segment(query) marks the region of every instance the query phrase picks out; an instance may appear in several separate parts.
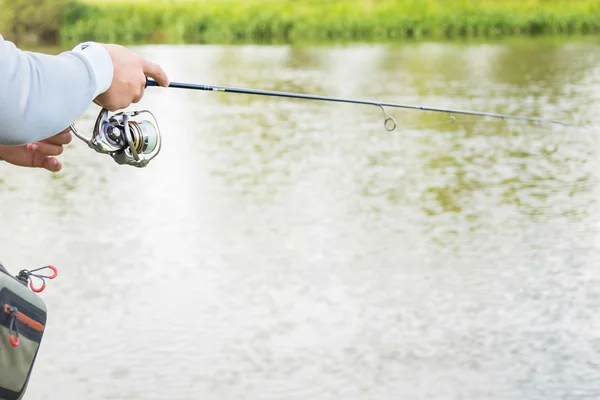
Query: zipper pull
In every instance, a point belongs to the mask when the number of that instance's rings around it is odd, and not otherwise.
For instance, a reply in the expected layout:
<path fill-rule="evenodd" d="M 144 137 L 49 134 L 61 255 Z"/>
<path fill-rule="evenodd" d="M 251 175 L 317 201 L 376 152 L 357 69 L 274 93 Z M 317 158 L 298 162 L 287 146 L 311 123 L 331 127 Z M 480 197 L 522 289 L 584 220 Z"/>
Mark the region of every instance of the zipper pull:
<path fill-rule="evenodd" d="M 53 265 L 49 265 L 44 267 L 38 268 L 30 271 L 25 269 L 20 271 L 16 278 L 20 281 L 25 285 L 29 282 L 29 286 L 32 291 L 36 293 L 40 293 L 44 290 L 46 285 L 45 278 L 52 280 L 57 277 L 58 271 Z M 33 279 L 30 277 L 35 277 L 42 280 L 42 286 L 38 288 L 33 287 Z M 50 269 L 53 273 L 52 275 L 48 276 L 33 273 L 45 269 Z"/>
<path fill-rule="evenodd" d="M 19 335 L 18 326 L 16 323 L 19 313 L 18 308 L 6 305 L 4 310 L 11 315 L 11 318 L 9 326 L 9 340 L 10 344 L 14 347 L 18 347 L 20 343 L 20 339 Z M 13 333 L 13 329 L 16 333 L 16 337 Z"/>

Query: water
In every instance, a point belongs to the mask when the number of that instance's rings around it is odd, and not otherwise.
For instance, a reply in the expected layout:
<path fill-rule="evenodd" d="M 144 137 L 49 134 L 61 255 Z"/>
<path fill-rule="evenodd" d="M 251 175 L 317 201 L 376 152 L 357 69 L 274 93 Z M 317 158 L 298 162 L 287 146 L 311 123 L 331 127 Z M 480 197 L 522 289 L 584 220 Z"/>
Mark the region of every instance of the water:
<path fill-rule="evenodd" d="M 385 132 L 380 108 L 228 94 L 150 88 L 139 107 L 153 110 L 164 132 L 164 150 L 146 169 L 126 168 L 74 141 L 61 156 L 66 168 L 57 175 L 1 165 L 2 262 L 13 271 L 52 263 L 59 268 L 59 277 L 42 293 L 50 311 L 48 327 L 26 399 L 178 399 L 382 399 L 579 399 L 600 397 L 598 352 L 600 348 L 599 192 L 600 48 L 594 43 L 531 40 L 500 43 L 320 46 L 145 46 L 135 50 L 163 65 L 172 80 L 303 92 L 539 116 L 591 124 L 591 128 L 581 129 L 458 116 L 452 125 L 447 115 L 388 109 L 400 124 L 394 133 Z M 89 132 L 99 109 L 93 105 L 77 124 L 80 130 Z"/>

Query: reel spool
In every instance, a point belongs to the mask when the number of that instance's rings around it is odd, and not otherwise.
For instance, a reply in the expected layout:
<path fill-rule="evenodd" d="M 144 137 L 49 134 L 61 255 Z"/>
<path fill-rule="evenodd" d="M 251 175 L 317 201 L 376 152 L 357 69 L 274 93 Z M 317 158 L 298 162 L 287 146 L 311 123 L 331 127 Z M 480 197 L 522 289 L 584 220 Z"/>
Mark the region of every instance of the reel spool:
<path fill-rule="evenodd" d="M 98 116 L 93 131 L 92 137 L 88 139 L 79 133 L 73 123 L 70 127 L 73 134 L 86 143 L 91 148 L 97 152 L 110 155 L 118 164 L 125 164 L 137 167 L 145 167 L 161 150 L 161 137 L 157 121 L 153 114 L 148 110 L 116 113 L 109 117 L 109 111 L 103 107 Z"/>

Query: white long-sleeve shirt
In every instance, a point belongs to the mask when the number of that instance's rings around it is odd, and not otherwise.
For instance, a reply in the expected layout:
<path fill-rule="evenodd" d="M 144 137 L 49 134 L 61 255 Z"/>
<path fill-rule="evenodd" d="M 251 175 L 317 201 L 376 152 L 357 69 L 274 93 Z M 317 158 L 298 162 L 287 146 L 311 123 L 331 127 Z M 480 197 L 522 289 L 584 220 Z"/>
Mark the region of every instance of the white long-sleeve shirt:
<path fill-rule="evenodd" d="M 20 145 L 42 140 L 57 134 L 75 122 L 85 111 L 96 97 L 108 90 L 112 82 L 114 71 L 111 59 L 105 48 L 98 43 L 88 42 L 80 44 L 72 50 L 55 55 L 23 51 L 0 35 L 0 145 Z"/>

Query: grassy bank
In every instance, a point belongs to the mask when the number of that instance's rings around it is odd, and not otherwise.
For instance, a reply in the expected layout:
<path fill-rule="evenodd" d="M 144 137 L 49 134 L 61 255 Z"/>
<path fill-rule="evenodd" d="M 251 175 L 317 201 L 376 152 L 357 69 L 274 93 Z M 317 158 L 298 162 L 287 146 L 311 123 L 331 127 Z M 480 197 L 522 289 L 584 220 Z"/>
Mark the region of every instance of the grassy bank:
<path fill-rule="evenodd" d="M 91 40 L 127 43 L 190 43 L 281 42 L 347 40 L 395 40 L 418 38 L 495 37 L 511 35 L 600 34 L 600 1 L 596 0 L 382 0 L 243 0 L 158 1 L 142 0 L 111 1 L 79 0 L 63 6 L 59 27 L 60 38 L 64 42 Z"/>

